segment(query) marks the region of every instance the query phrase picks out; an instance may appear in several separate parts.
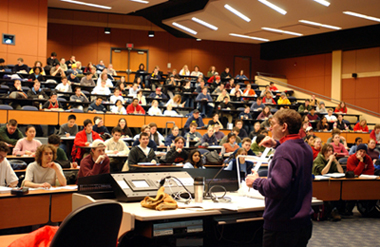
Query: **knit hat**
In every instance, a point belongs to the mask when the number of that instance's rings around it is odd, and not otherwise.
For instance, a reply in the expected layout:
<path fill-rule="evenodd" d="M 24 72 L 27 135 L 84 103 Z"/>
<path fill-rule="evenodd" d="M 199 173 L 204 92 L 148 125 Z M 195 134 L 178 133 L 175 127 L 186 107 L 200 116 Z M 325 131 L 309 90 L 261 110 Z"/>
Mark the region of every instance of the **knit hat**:
<path fill-rule="evenodd" d="M 367 153 L 368 149 L 367 151 L 367 146 L 364 144 L 359 144 L 357 147 L 357 151 L 362 150 L 366 151 Z"/>

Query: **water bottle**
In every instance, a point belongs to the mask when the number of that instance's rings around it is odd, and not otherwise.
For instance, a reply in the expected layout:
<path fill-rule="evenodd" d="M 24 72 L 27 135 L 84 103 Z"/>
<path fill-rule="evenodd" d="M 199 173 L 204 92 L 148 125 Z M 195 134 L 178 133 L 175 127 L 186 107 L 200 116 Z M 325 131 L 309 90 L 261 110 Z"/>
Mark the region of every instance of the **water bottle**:
<path fill-rule="evenodd" d="M 186 143 L 186 147 L 189 148 L 190 144 L 190 134 L 188 134 L 187 137 Z"/>
<path fill-rule="evenodd" d="M 204 177 L 195 177 L 194 180 L 194 188 L 195 202 L 197 203 L 201 203 L 203 202 L 204 184 Z"/>
<path fill-rule="evenodd" d="M 42 103 L 39 104 L 39 109 L 42 110 Z"/>

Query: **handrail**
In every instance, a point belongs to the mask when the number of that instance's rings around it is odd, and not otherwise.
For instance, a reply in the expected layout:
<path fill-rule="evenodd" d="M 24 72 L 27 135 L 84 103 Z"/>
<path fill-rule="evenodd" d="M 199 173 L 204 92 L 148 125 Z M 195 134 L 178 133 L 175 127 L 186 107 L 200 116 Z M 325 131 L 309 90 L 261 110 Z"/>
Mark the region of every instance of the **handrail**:
<path fill-rule="evenodd" d="M 269 77 L 265 75 L 271 75 L 277 77 L 282 76 L 284 75 L 279 75 L 262 72 L 257 72 L 258 77 L 263 80 L 266 81 L 270 82 L 274 82 L 277 84 L 288 87 L 295 90 L 312 95 L 314 95 L 320 98 L 330 101 L 334 103 L 338 104 L 342 101 L 333 98 L 327 97 L 327 96 L 316 93 L 303 88 L 298 87 L 293 85 L 282 82 L 272 78 L 267 78 Z M 380 113 L 369 110 L 365 108 L 359 107 L 359 106 L 348 103 L 345 102 L 347 107 L 360 111 L 364 113 L 372 115 L 376 117 L 380 117 Z"/>

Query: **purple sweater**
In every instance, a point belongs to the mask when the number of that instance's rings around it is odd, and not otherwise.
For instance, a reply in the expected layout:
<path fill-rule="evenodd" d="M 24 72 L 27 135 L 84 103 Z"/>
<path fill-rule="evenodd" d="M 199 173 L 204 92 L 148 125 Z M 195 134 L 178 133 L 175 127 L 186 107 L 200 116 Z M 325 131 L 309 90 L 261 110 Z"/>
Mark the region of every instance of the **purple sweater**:
<path fill-rule="evenodd" d="M 305 143 L 302 139 L 289 139 L 281 144 L 278 143 L 277 148 L 271 163 L 267 179 L 259 178 L 254 181 L 253 188 L 258 190 L 265 198 L 264 225 L 264 229 L 274 231 L 293 231 L 302 228 L 311 224 L 310 216 L 312 212 L 311 206 L 312 190 L 312 177 L 313 155 L 311 147 Z"/>

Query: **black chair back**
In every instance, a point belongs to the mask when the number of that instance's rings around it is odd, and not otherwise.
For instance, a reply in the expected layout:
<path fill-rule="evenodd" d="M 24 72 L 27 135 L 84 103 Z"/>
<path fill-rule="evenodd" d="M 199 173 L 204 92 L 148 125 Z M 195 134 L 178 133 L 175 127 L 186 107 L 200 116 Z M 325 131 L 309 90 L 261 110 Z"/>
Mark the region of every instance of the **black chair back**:
<path fill-rule="evenodd" d="M 85 205 L 70 213 L 65 219 L 56 233 L 51 243 L 50 247 L 81 247 L 85 246 L 100 247 L 115 247 L 117 244 L 117 239 L 122 217 L 122 206 L 116 202 L 106 202 L 97 202 Z"/>

